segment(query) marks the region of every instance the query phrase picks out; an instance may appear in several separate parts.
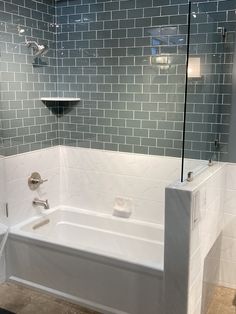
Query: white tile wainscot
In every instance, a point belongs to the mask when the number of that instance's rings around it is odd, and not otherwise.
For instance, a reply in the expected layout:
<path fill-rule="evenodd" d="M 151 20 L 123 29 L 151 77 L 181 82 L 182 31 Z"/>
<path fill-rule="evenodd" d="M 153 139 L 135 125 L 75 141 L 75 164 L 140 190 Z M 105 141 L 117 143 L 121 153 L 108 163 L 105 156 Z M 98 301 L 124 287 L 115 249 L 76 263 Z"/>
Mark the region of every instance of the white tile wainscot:
<path fill-rule="evenodd" d="M 219 283 L 222 286 L 236 289 L 236 164 L 227 164 L 226 171 L 226 179 L 224 203 L 224 227 L 222 235 L 221 246 L 220 266 Z"/>
<path fill-rule="evenodd" d="M 166 308 L 166 314 L 174 314 L 178 313 L 185 314 L 201 314 L 204 262 L 205 258 L 219 236 L 223 229 L 223 196 L 225 184 L 225 164 L 216 164 L 197 176 L 192 182 L 185 182 L 182 184 L 174 184 L 166 189 L 165 233 L 164 284 L 165 291 L 164 293 Z M 194 200 L 196 193 L 200 193 L 199 212 L 200 221 L 193 226 Z"/>
<path fill-rule="evenodd" d="M 134 210 L 131 217 L 138 220 L 153 222 L 164 225 L 164 205 L 165 187 L 179 178 L 181 161 L 177 158 L 154 156 L 107 151 L 68 147 L 61 146 L 61 163 L 60 167 L 61 171 L 61 204 L 77 208 L 81 208 L 109 214 L 112 215 L 115 197 L 125 197 L 133 199 L 134 205 Z"/>
<path fill-rule="evenodd" d="M 5 157 L 6 183 L 6 197 L 9 208 L 9 224 L 14 225 L 21 222 L 42 212 L 43 209 L 32 206 L 32 202 L 35 197 L 42 199 L 48 199 L 51 207 L 59 206 L 60 202 L 60 190 L 59 192 L 60 184 L 60 171 L 59 167 L 60 163 L 60 151 L 58 146 L 53 148 L 43 149 L 35 151 L 12 156 Z M 31 173 L 36 171 L 39 172 L 43 178 L 49 179 L 35 191 L 30 190 L 28 186 L 28 178 L 30 177 Z"/>
<path fill-rule="evenodd" d="M 116 152 L 92 149 L 57 146 L 56 147 L 10 156 L 4 158 L 6 175 L 5 177 L 6 197 L 9 204 L 9 224 L 14 225 L 39 213 L 40 209 L 32 207 L 32 199 L 36 197 L 49 200 L 50 207 L 65 205 L 105 213 L 112 214 L 115 197 L 120 196 L 132 198 L 134 203 L 134 210 L 132 214 L 132 218 L 143 221 L 153 222 L 164 225 L 165 187 L 179 179 L 180 174 L 181 160 L 177 158 Z M 27 181 L 33 171 L 39 172 L 43 178 L 49 179 L 38 190 L 32 191 L 28 188 Z M 196 161 L 188 160 L 189 169 L 193 168 Z"/>

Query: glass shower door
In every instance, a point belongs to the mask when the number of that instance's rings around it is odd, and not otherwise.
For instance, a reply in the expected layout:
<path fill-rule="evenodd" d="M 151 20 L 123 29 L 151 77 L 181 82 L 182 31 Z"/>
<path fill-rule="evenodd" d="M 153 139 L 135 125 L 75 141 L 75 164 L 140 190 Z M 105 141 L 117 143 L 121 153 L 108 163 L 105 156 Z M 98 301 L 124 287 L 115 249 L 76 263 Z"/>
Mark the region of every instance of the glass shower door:
<path fill-rule="evenodd" d="M 195 179 L 194 176 L 220 161 L 235 162 L 235 115 L 235 105 L 234 101 L 235 77 L 233 70 L 235 66 L 235 31 L 236 1 L 226 1 L 219 2 L 190 2 L 188 57 L 186 75 L 187 79 L 185 109 L 185 119 L 184 124 L 185 128 L 183 150 L 182 181 Z M 217 191 L 223 194 L 221 202 L 214 194 L 214 204 L 209 204 L 208 188 L 213 190 L 210 183 L 205 191 L 199 189 L 199 197 L 200 201 L 199 208 L 201 212 L 198 232 L 204 234 L 207 243 L 208 234 L 218 236 L 210 249 L 204 257 L 204 269 L 202 285 L 201 313 L 215 313 L 217 303 L 219 313 L 223 313 L 223 303 L 229 307 L 229 311 L 235 311 L 232 305 L 235 292 L 235 267 L 234 252 L 235 248 L 230 241 L 235 241 L 235 201 L 232 197 L 235 193 L 231 179 L 235 176 L 232 168 L 227 175 L 227 179 Z M 233 94 L 232 91 L 232 72 L 233 74 Z M 224 295 L 225 290 L 229 296 Z M 214 167 L 212 171 L 218 168 Z"/>
<path fill-rule="evenodd" d="M 4 137 L 3 122 L 2 115 L 3 111 L 2 92 L 2 85 L 3 81 L 2 76 L 2 71 L 4 64 L 2 60 L 1 59 L 1 53 L 0 56 L 0 283 L 5 281 L 5 265 L 4 250 L 8 234 L 8 224 L 6 215 L 7 213 L 6 190 L 5 165 L 4 154 L 5 156 L 4 143 Z M 2 46 L 0 45 L 1 50 L 2 50 Z"/>
<path fill-rule="evenodd" d="M 0 159 L 0 283 L 5 281 L 5 275 L 6 277 L 5 268 L 5 247 L 8 235 L 8 224 L 6 215 L 7 205 L 5 197 L 6 193 L 5 192 L 5 175 L 4 162 L 4 158 L 1 154 Z"/>
<path fill-rule="evenodd" d="M 214 4 L 209 5 L 203 2 L 190 3 L 189 28 L 188 61 L 186 73 L 187 80 L 186 80 L 185 119 L 184 123 L 185 129 L 183 148 L 183 163 L 181 179 L 184 181 L 190 172 L 197 174 L 220 158 L 220 150 L 224 149 L 221 140 L 223 139 L 222 134 L 226 132 L 223 122 L 222 103 L 223 99 L 222 92 L 222 87 L 224 76 L 223 67 L 224 59 L 224 55 L 223 51 L 226 38 L 225 30 L 217 19 L 221 17 L 210 12 L 214 10 Z"/>

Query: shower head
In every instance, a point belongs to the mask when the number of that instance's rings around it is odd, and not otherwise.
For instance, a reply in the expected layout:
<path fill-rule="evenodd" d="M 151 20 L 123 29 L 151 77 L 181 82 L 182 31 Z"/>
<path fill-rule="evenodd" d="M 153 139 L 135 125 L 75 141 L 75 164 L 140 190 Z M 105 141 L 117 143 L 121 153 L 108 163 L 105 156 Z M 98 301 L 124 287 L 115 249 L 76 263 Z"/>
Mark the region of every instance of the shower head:
<path fill-rule="evenodd" d="M 31 48 L 32 48 L 34 52 L 34 56 L 38 56 L 45 55 L 47 53 L 49 49 L 47 45 L 40 45 L 35 41 L 30 41 L 26 40 L 25 43 L 26 47 Z"/>

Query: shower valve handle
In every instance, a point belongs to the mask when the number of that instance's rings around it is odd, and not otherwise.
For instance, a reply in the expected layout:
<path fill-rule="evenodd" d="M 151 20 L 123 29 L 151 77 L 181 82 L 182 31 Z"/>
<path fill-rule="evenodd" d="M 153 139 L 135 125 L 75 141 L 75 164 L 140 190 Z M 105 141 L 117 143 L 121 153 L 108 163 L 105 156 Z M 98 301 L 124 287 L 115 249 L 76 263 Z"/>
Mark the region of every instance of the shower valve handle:
<path fill-rule="evenodd" d="M 48 181 L 48 179 L 35 179 L 31 178 L 31 183 L 36 184 L 41 184 Z"/>
<path fill-rule="evenodd" d="M 36 190 L 39 186 L 45 182 L 49 181 L 47 180 L 49 179 L 42 179 L 40 174 L 37 172 L 33 172 L 29 178 L 28 179 L 28 185 L 31 190 Z"/>

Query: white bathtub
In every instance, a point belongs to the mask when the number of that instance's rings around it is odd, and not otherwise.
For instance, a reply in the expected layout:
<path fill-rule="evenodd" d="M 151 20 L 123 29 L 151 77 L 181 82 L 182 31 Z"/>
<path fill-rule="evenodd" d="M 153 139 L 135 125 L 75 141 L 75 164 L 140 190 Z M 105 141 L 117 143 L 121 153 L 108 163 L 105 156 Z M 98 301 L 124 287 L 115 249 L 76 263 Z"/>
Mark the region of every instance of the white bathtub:
<path fill-rule="evenodd" d="M 163 258 L 163 228 L 158 224 L 144 223 L 130 219 L 124 219 L 71 208 L 58 208 L 49 211 L 45 211 L 43 216 L 34 218 L 11 228 L 10 237 L 7 253 L 8 277 L 13 280 L 27 284 L 57 294 L 91 308 L 96 309 L 103 313 L 151 314 L 162 313 Z"/>

